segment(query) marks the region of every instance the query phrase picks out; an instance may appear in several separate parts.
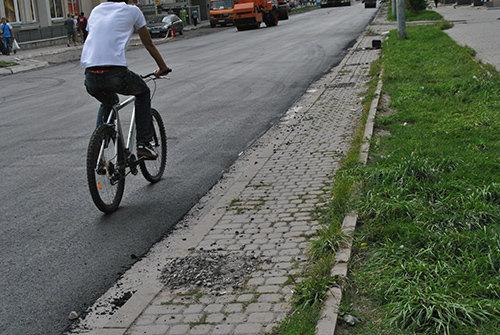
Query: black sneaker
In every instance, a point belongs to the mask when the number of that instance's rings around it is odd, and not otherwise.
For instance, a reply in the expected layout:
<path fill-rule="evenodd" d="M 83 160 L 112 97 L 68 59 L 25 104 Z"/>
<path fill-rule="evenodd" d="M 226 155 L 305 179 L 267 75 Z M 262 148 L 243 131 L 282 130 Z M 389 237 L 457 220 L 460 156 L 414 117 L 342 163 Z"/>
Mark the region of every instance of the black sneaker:
<path fill-rule="evenodd" d="M 158 156 L 154 149 L 151 145 L 150 143 L 138 143 L 137 146 L 137 154 L 139 158 L 143 157 L 144 159 L 155 160 Z"/>

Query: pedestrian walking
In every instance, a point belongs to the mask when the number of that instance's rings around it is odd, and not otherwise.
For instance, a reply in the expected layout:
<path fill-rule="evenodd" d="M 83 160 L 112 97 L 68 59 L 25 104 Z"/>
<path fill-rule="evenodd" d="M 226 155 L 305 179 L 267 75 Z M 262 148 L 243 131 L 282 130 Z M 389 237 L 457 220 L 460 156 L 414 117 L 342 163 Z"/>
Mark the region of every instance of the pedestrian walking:
<path fill-rule="evenodd" d="M 82 44 L 83 42 L 83 32 L 79 24 L 80 15 L 76 16 L 75 24 L 76 30 L 76 36 L 75 36 L 77 41 L 80 40 Z"/>
<path fill-rule="evenodd" d="M 438 4 L 439 0 L 434 0 L 435 4 L 436 9 L 438 6 Z"/>
<path fill-rule="evenodd" d="M 186 26 L 186 22 L 187 12 L 185 8 L 182 8 L 180 11 L 180 17 L 183 23 L 183 26 Z"/>
<path fill-rule="evenodd" d="M 1 17 L 1 23 L 0 28 L 2 31 L 4 46 L 4 50 L 5 48 L 6 55 L 10 55 L 10 49 L 12 49 L 13 42 L 14 36 L 14 32 L 11 25 L 7 21 L 5 17 Z M 16 52 L 15 50 L 14 53 Z"/>
<path fill-rule="evenodd" d="M 78 20 L 78 24 L 80 28 L 83 35 L 82 36 L 82 43 L 84 43 L 86 39 L 88 34 L 87 27 L 87 19 L 84 15 L 84 12 L 81 12 Z"/>
<path fill-rule="evenodd" d="M 75 32 L 76 34 L 75 28 L 76 28 L 74 20 L 71 18 L 71 14 L 68 14 L 67 17 L 66 21 L 65 19 L 64 25 L 67 30 L 67 46 L 70 47 L 70 44 L 72 40 L 74 44 L 75 47 L 76 45 L 76 41 Z"/>
<path fill-rule="evenodd" d="M 195 8 L 192 12 L 192 18 L 194 26 L 197 26 L 198 20 L 198 13 L 196 9 Z"/>
<path fill-rule="evenodd" d="M 5 42 L 4 42 L 2 30 L 0 28 L 0 53 L 3 55 L 7 55 L 7 51 L 5 47 Z"/>

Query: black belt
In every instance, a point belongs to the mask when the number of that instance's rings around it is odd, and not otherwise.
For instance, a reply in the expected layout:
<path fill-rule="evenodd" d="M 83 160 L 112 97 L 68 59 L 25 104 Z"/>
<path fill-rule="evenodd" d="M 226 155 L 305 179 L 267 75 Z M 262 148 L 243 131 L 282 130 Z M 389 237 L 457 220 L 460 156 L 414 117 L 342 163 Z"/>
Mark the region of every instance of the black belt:
<path fill-rule="evenodd" d="M 120 66 L 94 66 L 96 67 L 92 67 L 86 68 L 86 73 L 89 72 L 89 73 L 100 74 L 107 73 L 112 71 L 123 70 L 127 68 L 128 67 Z"/>

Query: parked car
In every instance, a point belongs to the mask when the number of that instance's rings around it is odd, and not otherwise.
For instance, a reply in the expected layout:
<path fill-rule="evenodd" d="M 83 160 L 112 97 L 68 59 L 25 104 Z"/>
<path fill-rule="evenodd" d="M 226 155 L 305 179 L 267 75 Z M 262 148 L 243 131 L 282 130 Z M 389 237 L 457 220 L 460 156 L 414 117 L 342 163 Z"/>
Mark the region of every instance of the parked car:
<path fill-rule="evenodd" d="M 175 27 L 176 34 L 183 35 L 183 23 L 181 19 L 177 16 L 173 14 L 168 15 L 160 16 L 155 17 L 151 22 L 147 24 L 147 28 L 150 33 L 152 37 L 160 37 L 171 36 L 171 30 L 172 26 Z"/>

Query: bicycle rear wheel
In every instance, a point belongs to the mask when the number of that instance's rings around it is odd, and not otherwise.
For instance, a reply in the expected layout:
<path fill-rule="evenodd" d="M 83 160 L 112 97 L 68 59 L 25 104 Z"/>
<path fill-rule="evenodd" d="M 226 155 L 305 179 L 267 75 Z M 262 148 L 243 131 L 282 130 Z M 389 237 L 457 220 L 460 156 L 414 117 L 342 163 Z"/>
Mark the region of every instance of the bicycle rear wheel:
<path fill-rule="evenodd" d="M 167 142 L 164 124 L 162 119 L 158 111 L 154 109 L 151 109 L 152 116 L 154 129 L 154 135 L 153 140 L 151 143 L 159 157 L 155 160 L 145 160 L 141 161 L 140 166 L 141 171 L 145 179 L 152 183 L 158 182 L 161 178 L 164 172 L 166 164 L 167 152 Z"/>
<path fill-rule="evenodd" d="M 114 129 L 108 125 L 100 125 L 92 134 L 89 145 L 87 155 L 87 176 L 88 184 L 91 196 L 94 203 L 98 209 L 105 213 L 111 213 L 117 209 L 121 201 L 123 195 L 125 182 L 125 167 L 120 167 L 119 162 L 123 162 L 123 149 L 119 143 Z"/>

